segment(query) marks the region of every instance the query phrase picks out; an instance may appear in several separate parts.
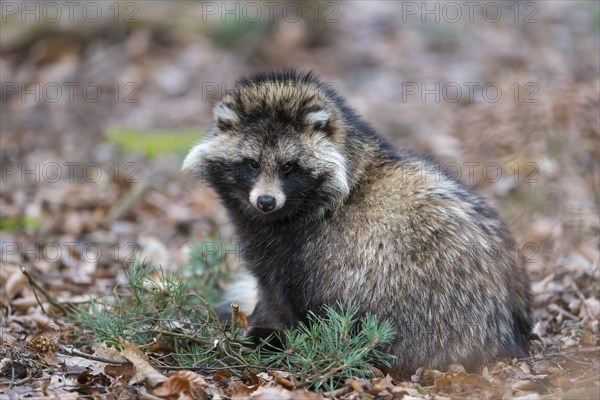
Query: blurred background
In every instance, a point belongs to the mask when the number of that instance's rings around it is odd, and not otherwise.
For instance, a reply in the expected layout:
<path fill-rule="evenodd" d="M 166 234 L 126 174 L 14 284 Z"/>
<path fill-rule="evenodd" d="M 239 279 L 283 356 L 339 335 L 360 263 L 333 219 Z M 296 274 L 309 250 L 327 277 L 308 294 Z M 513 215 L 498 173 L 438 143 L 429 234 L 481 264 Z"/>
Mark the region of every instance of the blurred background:
<path fill-rule="evenodd" d="M 398 146 L 437 156 L 441 167 L 456 175 L 483 195 L 499 210 L 529 261 L 528 270 L 534 284 L 537 319 L 547 322 L 547 335 L 575 327 L 598 334 L 599 182 L 600 5 L 595 1 L 479 1 L 475 2 L 357 1 L 230 1 L 1 2 L 0 67 L 1 80 L 0 157 L 2 172 L 0 219 L 3 275 L 25 265 L 45 277 L 46 283 L 67 294 L 110 291 L 122 263 L 136 254 L 172 269 L 185 263 L 191 241 L 221 240 L 232 243 L 232 229 L 212 190 L 179 172 L 182 159 L 193 143 L 201 138 L 211 123 L 211 107 L 241 74 L 267 69 L 289 67 L 314 71 L 332 85 L 362 116 Z M 32 306 L 31 295 L 14 296 L 12 307 Z M 577 342 L 582 330 L 568 332 Z"/>

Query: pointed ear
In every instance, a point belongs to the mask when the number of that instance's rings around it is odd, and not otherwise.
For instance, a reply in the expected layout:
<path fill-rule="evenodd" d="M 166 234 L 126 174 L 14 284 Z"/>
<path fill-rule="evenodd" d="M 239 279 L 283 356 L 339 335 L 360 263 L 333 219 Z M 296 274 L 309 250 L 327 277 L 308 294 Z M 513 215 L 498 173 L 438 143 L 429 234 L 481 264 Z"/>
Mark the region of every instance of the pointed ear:
<path fill-rule="evenodd" d="M 308 125 L 313 127 L 313 129 L 321 131 L 327 131 L 330 119 L 330 114 L 327 110 L 323 109 L 318 110 L 314 111 L 308 113 L 305 118 L 305 121 Z"/>
<path fill-rule="evenodd" d="M 238 116 L 231 106 L 223 102 L 218 102 L 214 108 L 213 113 L 214 118 L 216 125 L 220 131 L 225 131 L 230 130 L 239 119 Z"/>

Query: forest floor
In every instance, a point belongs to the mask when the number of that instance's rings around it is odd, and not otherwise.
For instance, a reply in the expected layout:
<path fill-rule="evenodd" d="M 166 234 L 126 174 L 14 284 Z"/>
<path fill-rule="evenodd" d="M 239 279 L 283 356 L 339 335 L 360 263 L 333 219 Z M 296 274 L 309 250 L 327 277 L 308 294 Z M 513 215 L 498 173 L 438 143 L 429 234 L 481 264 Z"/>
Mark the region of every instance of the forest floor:
<path fill-rule="evenodd" d="M 18 14 L 2 21 L 0 68 L 2 76 L 0 230 L 1 249 L 0 272 L 0 398 L 183 398 L 256 398 L 448 398 L 564 398 L 591 399 L 600 397 L 600 282 L 599 259 L 600 233 L 600 14 L 597 2 L 516 2 L 502 10 L 512 18 L 491 24 L 485 17 L 453 24 L 419 22 L 398 1 L 366 7 L 362 2 L 317 3 L 323 13 L 318 21 L 306 17 L 297 21 L 277 15 L 272 21 L 256 23 L 198 23 L 204 16 L 194 3 L 139 2 L 121 4 L 122 14 L 135 13 L 134 21 L 114 23 L 112 16 L 92 24 L 55 24 L 48 18 L 38 23 L 22 23 Z M 396 145 L 437 156 L 442 168 L 458 173 L 467 184 L 488 199 L 508 225 L 526 259 L 533 290 L 535 335 L 528 358 L 498 361 L 477 374 L 466 374 L 458 365 L 449 371 L 423 370 L 408 380 L 377 371 L 371 380 L 348 380 L 332 393 L 317 394 L 296 386 L 293 371 L 238 373 L 183 370 L 172 376 L 156 369 L 134 345 L 126 344 L 119 354 L 97 342 L 82 346 L 81 339 L 90 336 L 60 312 L 66 304 L 84 304 L 91 297 L 110 296 L 124 281 L 124 266 L 134 258 L 150 260 L 168 273 L 188 264 L 190 243 L 214 243 L 221 251 L 235 244 L 232 227 L 214 192 L 179 171 L 184 154 L 210 125 L 212 104 L 244 72 L 288 66 L 311 69 L 335 86 L 353 107 Z M 129 380 L 133 374 L 100 361 L 124 356 L 134 364 L 141 385 Z M 157 373 L 176 387 L 157 391 L 150 383 Z M 223 266 L 232 272 L 240 268 L 238 255 L 230 251 Z M 524 19 L 534 11 L 531 24 Z"/>

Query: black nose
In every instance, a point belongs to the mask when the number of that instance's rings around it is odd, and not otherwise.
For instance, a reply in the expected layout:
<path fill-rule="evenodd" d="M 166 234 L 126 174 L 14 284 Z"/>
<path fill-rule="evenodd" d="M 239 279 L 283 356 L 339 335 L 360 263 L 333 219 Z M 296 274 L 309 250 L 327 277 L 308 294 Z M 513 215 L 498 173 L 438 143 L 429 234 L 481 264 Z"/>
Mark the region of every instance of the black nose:
<path fill-rule="evenodd" d="M 268 196 L 259 196 L 257 200 L 257 205 L 260 210 L 266 212 L 268 212 L 274 209 L 276 205 L 276 200 L 274 197 Z"/>

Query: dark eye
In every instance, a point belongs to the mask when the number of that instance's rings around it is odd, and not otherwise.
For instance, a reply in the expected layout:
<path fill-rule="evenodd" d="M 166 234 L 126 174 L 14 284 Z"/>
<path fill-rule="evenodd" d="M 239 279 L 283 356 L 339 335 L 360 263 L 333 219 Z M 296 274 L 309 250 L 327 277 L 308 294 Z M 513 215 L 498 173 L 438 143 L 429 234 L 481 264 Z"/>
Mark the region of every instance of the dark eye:
<path fill-rule="evenodd" d="M 292 163 L 285 163 L 281 168 L 282 173 L 287 174 L 291 172 L 294 168 L 294 164 Z"/>
<path fill-rule="evenodd" d="M 249 167 L 255 170 L 258 170 L 259 168 L 259 163 L 254 160 L 249 160 L 248 163 Z"/>

